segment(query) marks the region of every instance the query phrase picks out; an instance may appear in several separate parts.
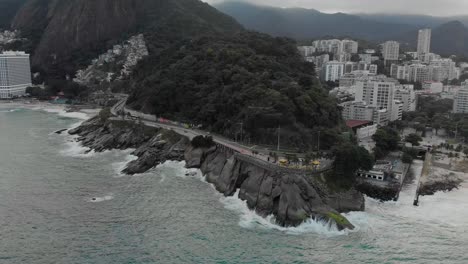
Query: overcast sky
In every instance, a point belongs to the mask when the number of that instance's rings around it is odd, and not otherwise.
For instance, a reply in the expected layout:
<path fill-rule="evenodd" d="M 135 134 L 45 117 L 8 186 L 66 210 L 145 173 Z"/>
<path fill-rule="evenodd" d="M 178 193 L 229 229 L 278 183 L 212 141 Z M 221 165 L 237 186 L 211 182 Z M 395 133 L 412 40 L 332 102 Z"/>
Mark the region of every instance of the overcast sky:
<path fill-rule="evenodd" d="M 261 5 L 268 5 L 282 7 L 300 7 L 316 9 L 323 12 L 368 13 L 385 13 L 420 14 L 438 16 L 445 16 L 464 15 L 468 14 L 468 0 L 246 0 L 249 2 Z M 223 2 L 223 0 L 203 0 L 209 3 L 214 3 Z"/>

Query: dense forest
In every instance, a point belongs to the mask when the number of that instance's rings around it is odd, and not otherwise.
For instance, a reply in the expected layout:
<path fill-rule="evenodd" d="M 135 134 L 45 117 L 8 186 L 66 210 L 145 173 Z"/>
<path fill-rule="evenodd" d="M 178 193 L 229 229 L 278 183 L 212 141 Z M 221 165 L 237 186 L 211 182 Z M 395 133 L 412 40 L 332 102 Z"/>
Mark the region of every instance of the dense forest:
<path fill-rule="evenodd" d="M 218 35 L 182 41 L 161 53 L 147 58 L 134 71 L 133 93 L 129 99 L 129 105 L 133 108 L 170 119 L 200 124 L 209 130 L 233 138 L 239 133 L 242 125 L 243 139 L 258 144 L 275 144 L 280 126 L 282 141 L 289 147 L 312 149 L 317 143 L 318 130 L 321 130 L 322 147 L 327 148 L 336 143 L 336 134 L 334 130 L 340 122 L 341 116 L 335 101 L 329 97 L 326 91 L 322 89 L 315 76 L 313 64 L 305 62 L 298 53 L 294 42 L 284 38 L 273 38 L 267 35 L 251 32 L 243 32 L 232 36 Z"/>

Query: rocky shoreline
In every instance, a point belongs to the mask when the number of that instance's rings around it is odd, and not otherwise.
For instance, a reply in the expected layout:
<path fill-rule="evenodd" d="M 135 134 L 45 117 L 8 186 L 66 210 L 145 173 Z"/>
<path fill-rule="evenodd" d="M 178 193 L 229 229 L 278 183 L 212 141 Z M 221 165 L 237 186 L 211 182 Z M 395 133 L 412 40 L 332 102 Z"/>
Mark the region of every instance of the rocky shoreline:
<path fill-rule="evenodd" d="M 78 140 L 85 146 L 97 152 L 114 149 L 125 149 L 132 148 L 136 149 L 132 154 L 139 158 L 129 163 L 122 172 L 126 174 L 135 174 L 142 173 L 168 160 L 185 161 L 187 168 L 196 168 L 201 170 L 208 182 L 214 185 L 217 190 L 227 196 L 232 196 L 239 189 L 239 198 L 247 202 L 248 207 L 262 216 L 274 215 L 278 224 L 282 226 L 297 226 L 310 218 L 330 223 L 335 223 L 338 229 L 354 229 L 353 225 L 339 213 L 364 210 L 364 196 L 354 189 L 340 193 L 332 192 L 314 176 L 289 173 L 279 170 L 270 169 L 251 162 L 248 158 L 231 150 L 215 145 L 203 148 L 197 148 L 193 146 L 188 138 L 167 130 L 149 127 L 142 124 L 110 118 L 101 114 L 85 122 L 77 128 L 70 130 L 69 134 L 78 136 Z"/>
<path fill-rule="evenodd" d="M 455 173 L 450 173 L 443 175 L 439 175 L 430 179 L 426 181 L 421 182 L 421 185 L 419 191 L 420 195 L 433 195 L 437 192 L 441 191 L 442 192 L 449 192 L 453 190 L 458 189 L 463 181 L 463 180 L 458 177 Z"/>

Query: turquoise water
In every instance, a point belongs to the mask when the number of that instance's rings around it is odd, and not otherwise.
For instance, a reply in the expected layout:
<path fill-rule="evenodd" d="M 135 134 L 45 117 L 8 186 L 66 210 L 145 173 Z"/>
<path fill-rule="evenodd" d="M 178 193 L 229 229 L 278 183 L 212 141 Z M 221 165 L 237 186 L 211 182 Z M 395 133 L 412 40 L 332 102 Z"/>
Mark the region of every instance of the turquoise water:
<path fill-rule="evenodd" d="M 347 214 L 358 230 L 351 232 L 341 232 L 330 230 L 320 223 L 310 222 L 296 228 L 281 228 L 247 210 L 245 204 L 235 197 L 224 198 L 200 177 L 186 177 L 183 163 L 169 162 L 147 173 L 131 177 L 117 173 L 132 157 L 129 151 L 111 151 L 104 153 L 88 153 L 68 135 L 55 135 L 54 131 L 72 126 L 80 121 L 65 114 L 0 107 L 0 263 L 216 263 L 468 263 L 466 247 L 468 240 L 468 191 L 465 187 L 456 192 L 421 198 L 421 207 L 413 208 L 412 201 L 415 184 L 406 186 L 398 203 L 381 203 L 368 199 L 366 212 Z M 421 167 L 419 163 L 413 168 L 417 173 Z"/>

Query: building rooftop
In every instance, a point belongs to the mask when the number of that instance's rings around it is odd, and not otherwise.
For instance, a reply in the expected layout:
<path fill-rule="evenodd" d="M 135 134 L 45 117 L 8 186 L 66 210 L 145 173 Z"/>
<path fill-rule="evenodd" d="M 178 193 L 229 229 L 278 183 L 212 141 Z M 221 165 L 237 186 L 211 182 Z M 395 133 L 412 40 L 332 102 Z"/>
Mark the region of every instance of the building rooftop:
<path fill-rule="evenodd" d="M 350 128 L 362 127 L 363 126 L 369 125 L 373 123 L 372 121 L 355 120 L 347 120 L 346 122 L 346 126 Z"/>
<path fill-rule="evenodd" d="M 30 55 L 22 51 L 2 51 L 4 52 L 0 53 L 0 56 L 21 56 L 28 55 L 28 56 Z"/>

